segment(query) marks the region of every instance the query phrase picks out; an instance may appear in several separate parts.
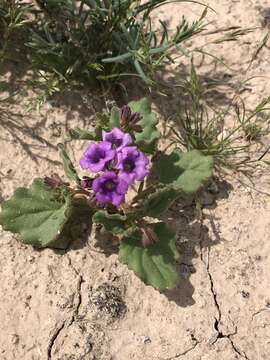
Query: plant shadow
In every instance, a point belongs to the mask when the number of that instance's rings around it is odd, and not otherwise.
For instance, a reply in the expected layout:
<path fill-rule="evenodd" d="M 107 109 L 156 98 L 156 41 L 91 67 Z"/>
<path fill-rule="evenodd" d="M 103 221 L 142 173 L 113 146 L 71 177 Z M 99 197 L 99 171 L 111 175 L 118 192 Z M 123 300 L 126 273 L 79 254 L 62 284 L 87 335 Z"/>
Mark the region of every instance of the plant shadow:
<path fill-rule="evenodd" d="M 4 130 L 9 136 L 0 136 L 0 140 L 4 142 L 9 142 L 19 144 L 22 150 L 29 156 L 31 160 L 37 163 L 41 160 L 44 160 L 55 165 L 59 165 L 60 162 L 52 159 L 45 155 L 41 155 L 44 153 L 44 149 L 49 149 L 57 151 L 57 146 L 53 144 L 43 136 L 40 133 L 40 129 L 44 128 L 46 121 L 44 117 L 40 117 L 33 125 L 29 123 L 31 122 L 33 123 L 31 115 L 25 116 L 24 115 L 5 107 L 0 104 L 0 108 L 1 112 L 0 117 L 0 129 Z"/>
<path fill-rule="evenodd" d="M 203 209 L 213 209 L 217 206 L 217 202 L 222 199 L 228 198 L 230 191 L 234 188 L 224 180 L 215 179 L 215 194 L 208 192 L 212 195 L 211 202 L 206 205 L 201 204 L 200 199 L 202 192 L 206 192 L 207 185 L 193 197 L 188 197 L 180 199 L 171 207 L 166 215 L 162 219 L 178 234 L 177 247 L 180 256 L 178 263 L 179 282 L 177 287 L 171 290 L 167 290 L 164 294 L 170 301 L 174 301 L 179 307 L 187 307 L 196 304 L 193 296 L 195 289 L 191 279 L 192 275 L 196 273 L 196 260 L 201 259 L 201 255 L 204 249 L 214 247 L 224 240 L 219 236 L 218 228 L 215 223 L 215 219 L 211 218 L 207 227 L 202 220 L 209 217 L 204 213 Z M 208 185 L 212 184 L 209 180 Z"/>
<path fill-rule="evenodd" d="M 166 296 L 168 300 L 174 302 L 181 307 L 187 307 L 196 304 L 193 295 L 195 290 L 191 279 L 192 275 L 196 273 L 196 259 L 200 258 L 200 254 L 204 248 L 210 248 L 218 244 L 223 241 L 220 236 L 214 219 L 211 217 L 209 224 L 210 228 L 204 224 L 199 213 L 202 211 L 203 219 L 208 217 L 203 213 L 203 209 L 215 209 L 219 200 L 228 198 L 230 191 L 234 188 L 227 181 L 217 178 L 213 178 L 206 183 L 203 189 L 193 196 L 183 197 L 176 201 L 164 215 L 159 218 L 177 233 L 177 247 L 180 257 L 177 263 L 177 269 L 179 276 L 179 282 L 176 288 L 161 293 Z M 117 254 L 119 250 L 119 243 L 115 237 L 104 231 L 100 225 L 95 227 L 94 241 L 91 245 L 93 251 L 99 252 L 109 257 L 113 254 Z M 200 202 L 202 194 L 206 192 L 211 195 L 211 201 L 204 205 Z M 198 211 L 198 203 L 200 206 L 200 211 Z"/>

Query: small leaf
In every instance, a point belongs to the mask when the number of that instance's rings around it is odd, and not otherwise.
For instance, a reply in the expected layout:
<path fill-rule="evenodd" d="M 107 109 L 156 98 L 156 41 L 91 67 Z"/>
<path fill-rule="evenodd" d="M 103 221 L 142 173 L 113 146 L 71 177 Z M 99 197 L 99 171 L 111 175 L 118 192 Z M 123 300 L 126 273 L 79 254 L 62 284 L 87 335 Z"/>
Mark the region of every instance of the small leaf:
<path fill-rule="evenodd" d="M 105 211 L 97 211 L 93 217 L 93 222 L 100 224 L 104 226 L 105 230 L 117 236 L 117 235 L 121 235 L 127 230 L 126 223 L 127 218 L 126 217 L 119 214 L 110 214 Z"/>
<path fill-rule="evenodd" d="M 80 180 L 75 169 L 75 168 L 68 155 L 65 147 L 63 144 L 59 144 L 59 148 L 61 149 L 61 156 L 63 163 L 64 170 L 66 175 L 69 179 L 74 181 L 78 183 L 80 182 Z"/>
<path fill-rule="evenodd" d="M 161 189 L 152 194 L 151 194 L 144 200 L 140 203 L 141 206 L 146 216 L 154 217 L 158 217 L 169 208 L 179 195 L 179 191 L 169 187 L 168 187 Z"/>
<path fill-rule="evenodd" d="M 69 130 L 68 136 L 68 140 L 97 140 L 97 137 L 95 133 L 91 131 L 81 129 L 77 127 L 76 128 Z"/>
<path fill-rule="evenodd" d="M 143 247 L 142 240 L 139 234 L 133 234 L 133 236 L 124 239 L 120 244 L 120 251 L 119 255 L 120 261 L 127 265 L 129 269 L 133 270 L 145 283 L 151 285 L 159 290 L 163 290 L 176 287 L 178 280 L 178 275 L 176 269 L 176 260 L 178 256 L 175 243 L 176 239 L 174 232 L 167 227 L 164 223 L 153 224 L 153 229 L 158 238 L 158 242 L 146 248 Z"/>
<path fill-rule="evenodd" d="M 136 142 L 142 151 L 149 153 L 153 153 L 155 149 L 155 145 L 160 136 L 160 134 L 156 126 L 158 122 L 155 114 L 151 111 L 151 107 L 147 99 L 144 98 L 138 101 L 129 102 L 129 106 L 133 112 L 137 112 L 143 117 L 138 123 L 144 131 L 140 132 L 135 132 L 135 136 Z"/>
<path fill-rule="evenodd" d="M 181 190 L 187 193 L 192 193 L 197 191 L 204 181 L 208 179 L 212 175 L 213 165 L 213 158 L 210 156 L 204 156 L 199 151 L 195 150 L 185 153 L 184 153 L 179 150 L 175 150 L 170 155 L 162 154 L 154 165 L 154 172 L 156 172 L 159 177 L 161 183 L 168 185 L 172 185 L 176 190 Z"/>
<path fill-rule="evenodd" d="M 119 109 L 117 107 L 113 107 L 111 111 L 109 122 L 109 128 L 112 129 L 116 127 L 117 128 L 121 127 L 120 126 L 120 116 Z"/>
<path fill-rule="evenodd" d="M 60 188 L 52 190 L 47 190 L 44 182 L 40 179 L 36 179 L 29 189 L 25 188 L 18 188 L 15 192 L 13 196 L 2 205 L 2 211 L 0 214 L 0 223 L 4 230 L 10 231 L 14 233 L 19 233 L 23 242 L 29 244 L 40 247 L 46 247 L 54 242 L 60 234 L 68 219 L 71 208 L 71 200 L 68 194 L 60 196 L 59 192 Z"/>

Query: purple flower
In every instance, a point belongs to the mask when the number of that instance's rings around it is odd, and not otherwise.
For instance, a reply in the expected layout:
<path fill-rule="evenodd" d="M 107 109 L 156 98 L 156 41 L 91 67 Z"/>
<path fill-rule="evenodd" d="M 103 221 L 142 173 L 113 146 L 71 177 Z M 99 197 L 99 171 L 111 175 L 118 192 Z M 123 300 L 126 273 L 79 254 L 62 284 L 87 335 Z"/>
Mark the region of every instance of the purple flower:
<path fill-rule="evenodd" d="M 92 186 L 93 191 L 96 193 L 96 197 L 97 201 L 103 204 L 107 203 L 111 203 L 116 206 L 118 206 L 124 201 L 125 195 L 128 189 L 128 184 L 124 180 L 120 178 L 112 171 L 105 171 L 102 175 L 94 180 Z"/>
<path fill-rule="evenodd" d="M 135 147 L 126 147 L 121 150 L 117 155 L 117 160 L 116 167 L 119 171 L 119 177 L 126 181 L 129 184 L 135 181 L 135 180 L 142 181 L 148 173 L 147 166 L 149 162 L 148 158 L 140 151 Z"/>
<path fill-rule="evenodd" d="M 104 142 L 107 142 L 111 144 L 112 148 L 117 150 L 118 151 L 119 151 L 124 147 L 132 144 L 132 139 L 130 135 L 121 131 L 121 130 L 117 128 L 114 128 L 109 132 L 102 131 L 102 138 Z"/>
<path fill-rule="evenodd" d="M 80 166 L 81 164 L 82 169 L 86 169 L 91 171 L 94 172 L 98 172 L 104 169 L 106 163 L 113 159 L 115 156 L 115 150 L 111 149 L 111 145 L 109 143 L 105 142 L 101 142 L 100 144 L 93 144 L 89 145 L 89 146 L 84 153 L 83 156 L 80 161 Z"/>

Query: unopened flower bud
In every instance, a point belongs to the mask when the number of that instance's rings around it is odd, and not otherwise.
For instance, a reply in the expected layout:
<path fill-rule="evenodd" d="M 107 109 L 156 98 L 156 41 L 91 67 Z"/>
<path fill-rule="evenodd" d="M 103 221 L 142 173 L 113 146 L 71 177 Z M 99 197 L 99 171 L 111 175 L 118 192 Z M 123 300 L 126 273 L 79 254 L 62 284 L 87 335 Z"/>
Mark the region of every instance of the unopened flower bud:
<path fill-rule="evenodd" d="M 51 189 L 53 189 L 59 186 L 63 183 L 61 179 L 58 174 L 52 174 L 52 176 L 51 177 L 47 177 L 47 175 L 44 179 L 44 184 Z"/>
<path fill-rule="evenodd" d="M 152 228 L 148 227 L 143 227 L 145 228 L 142 228 L 143 235 L 142 236 L 142 245 L 145 247 L 147 247 L 154 244 L 158 241 L 158 238 L 156 234 Z"/>
<path fill-rule="evenodd" d="M 121 109 L 120 114 L 120 126 L 123 128 L 125 128 L 128 124 L 130 120 L 132 113 L 130 107 L 128 105 L 124 105 Z"/>
<path fill-rule="evenodd" d="M 141 119 L 141 115 L 138 113 L 136 112 L 132 114 L 130 118 L 130 120 L 131 126 L 135 126 Z"/>

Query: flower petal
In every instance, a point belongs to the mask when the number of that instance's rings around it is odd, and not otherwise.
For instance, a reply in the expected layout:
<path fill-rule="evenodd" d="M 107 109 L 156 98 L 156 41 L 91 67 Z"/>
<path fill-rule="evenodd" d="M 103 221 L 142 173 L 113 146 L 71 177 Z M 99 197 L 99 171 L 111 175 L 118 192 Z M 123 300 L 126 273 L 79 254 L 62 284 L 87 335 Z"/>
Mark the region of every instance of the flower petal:
<path fill-rule="evenodd" d="M 118 194 L 125 194 L 128 190 L 128 182 L 127 182 L 123 179 L 120 177 L 119 176 L 117 188 L 116 190 Z"/>
<path fill-rule="evenodd" d="M 118 206 L 124 201 L 125 196 L 123 194 L 121 195 L 116 193 L 112 193 L 111 201 L 113 205 Z"/>

